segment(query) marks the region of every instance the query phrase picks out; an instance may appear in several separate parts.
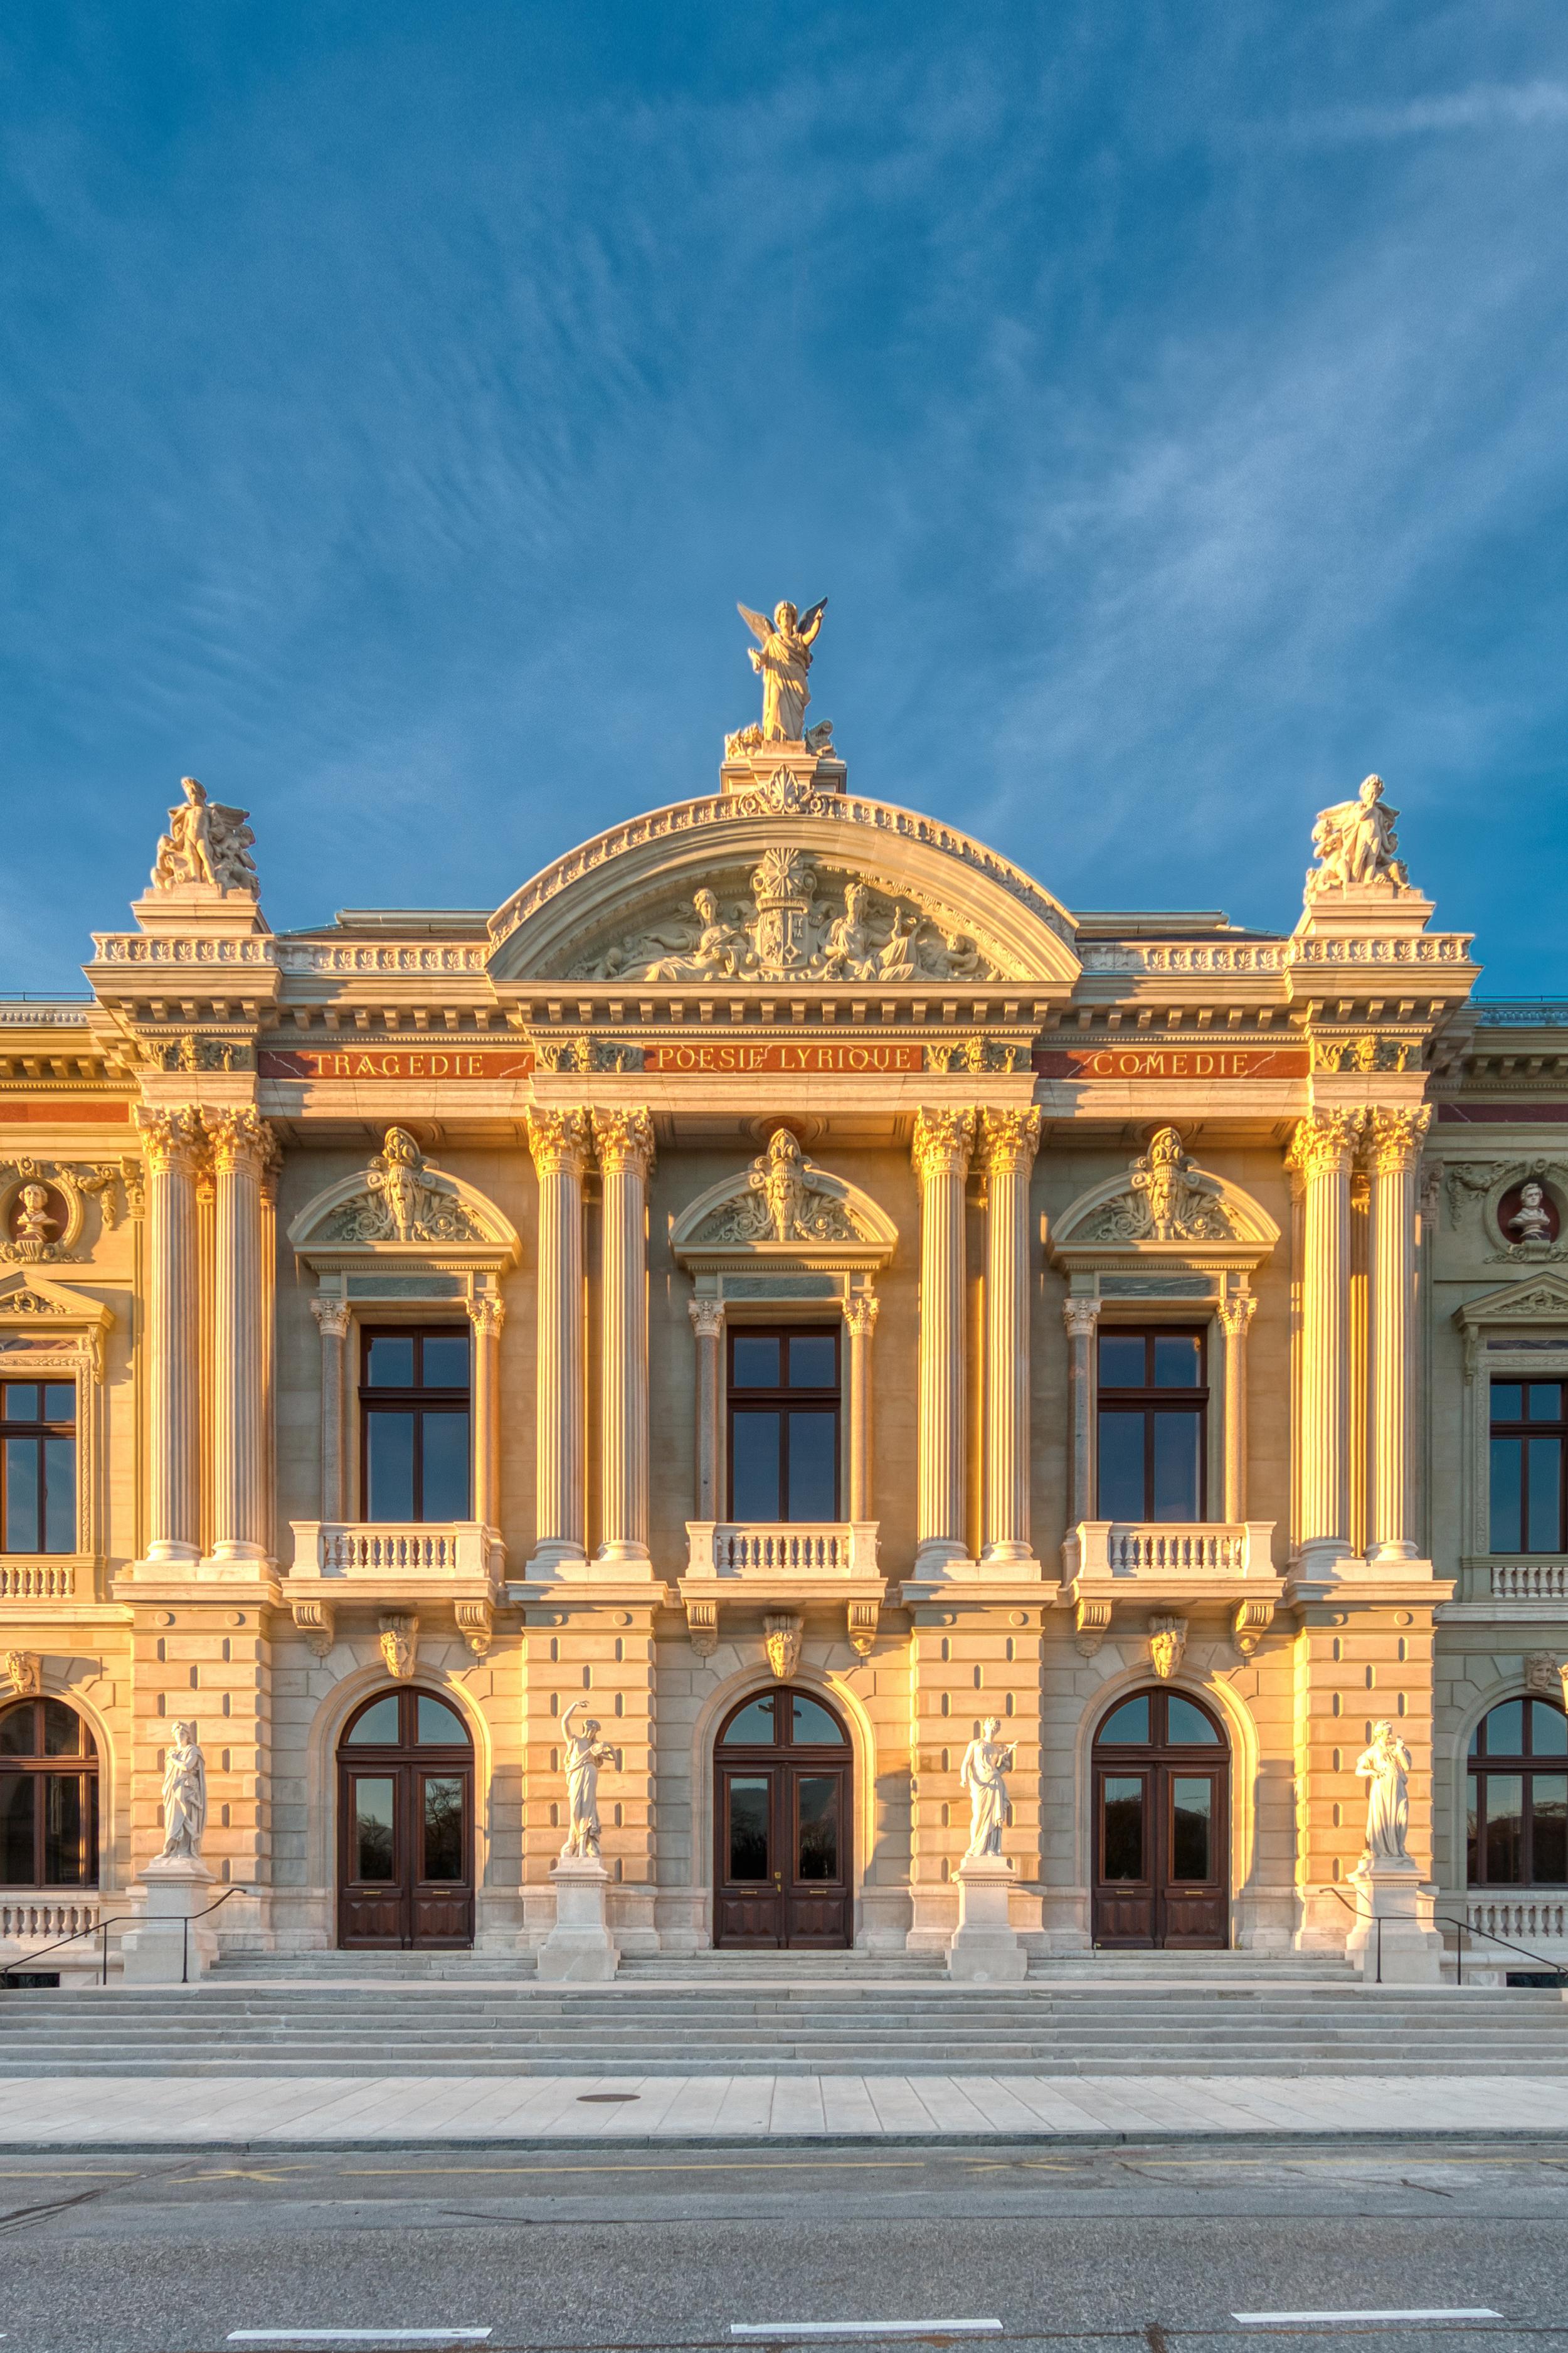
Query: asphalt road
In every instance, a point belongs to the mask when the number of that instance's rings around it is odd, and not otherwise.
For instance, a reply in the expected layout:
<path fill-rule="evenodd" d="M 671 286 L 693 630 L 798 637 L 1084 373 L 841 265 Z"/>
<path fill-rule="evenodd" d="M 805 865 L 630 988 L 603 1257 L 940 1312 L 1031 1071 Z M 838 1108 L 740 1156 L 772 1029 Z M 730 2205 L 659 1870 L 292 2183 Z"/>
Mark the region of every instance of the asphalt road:
<path fill-rule="evenodd" d="M 778 2149 L 358 2153 L 0 2158 L 0 2324 L 4 2353 L 188 2353 L 221 2346 L 236 2327 L 489 2326 L 491 2350 L 730 2346 L 732 2323 L 997 2317 L 1005 2348 L 1202 2353 L 1268 2340 L 1301 2353 L 1568 2348 L 1568 2147 L 1393 2144 L 1225 2150 L 1207 2144 L 1091 2149 Z M 1491 2306 L 1496 2323 L 1238 2324 L 1235 2313 L 1409 2309 Z"/>

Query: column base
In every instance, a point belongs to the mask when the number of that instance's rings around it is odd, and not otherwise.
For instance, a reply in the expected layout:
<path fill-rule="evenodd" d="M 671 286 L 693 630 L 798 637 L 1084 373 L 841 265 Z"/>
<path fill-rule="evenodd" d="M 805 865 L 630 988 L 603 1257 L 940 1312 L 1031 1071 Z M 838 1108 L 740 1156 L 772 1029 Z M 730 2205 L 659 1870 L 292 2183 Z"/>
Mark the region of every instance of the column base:
<path fill-rule="evenodd" d="M 142 1916 L 122 1938 L 123 1981 L 127 1984 L 196 1984 L 216 1956 L 216 1936 L 210 1925 L 195 1916 L 205 1912 L 212 1899 L 213 1873 L 199 1858 L 160 1858 L 146 1864 L 139 1876 L 144 1903 Z"/>
<path fill-rule="evenodd" d="M 647 1545 L 626 1542 L 603 1544 L 590 1564 L 590 1571 L 605 1568 L 621 1574 L 645 1574 L 651 1577 L 653 1571 L 651 1554 Z"/>
<path fill-rule="evenodd" d="M 158 1540 L 149 1545 L 141 1563 L 150 1568 L 184 1570 L 195 1568 L 200 1561 L 200 1547 L 194 1544 L 173 1540 Z"/>
<path fill-rule="evenodd" d="M 961 1541 L 935 1539 L 921 1545 L 918 1549 L 911 1573 L 915 1580 L 937 1579 L 954 1574 L 973 1573 L 976 1565 L 969 1556 L 966 1546 Z"/>
<path fill-rule="evenodd" d="M 1361 1969 L 1363 1986 L 1438 1984 L 1442 1978 L 1443 1941 L 1433 1921 L 1436 1884 L 1424 1880 L 1415 1862 L 1366 1862 L 1350 1874 L 1345 1888 L 1359 1910 L 1346 1940 L 1346 1955 Z"/>
<path fill-rule="evenodd" d="M 531 1580 L 546 1581 L 557 1577 L 581 1577 L 585 1574 L 588 1564 L 584 1548 L 580 1545 L 553 1541 L 541 1543 L 524 1567 L 524 1577 Z"/>
<path fill-rule="evenodd" d="M 552 1868 L 551 1878 L 556 1893 L 556 1922 L 538 1954 L 537 1973 L 541 1981 L 605 1983 L 616 1977 L 620 1954 L 605 1926 L 605 1896 L 611 1875 L 601 1861 L 592 1857 L 561 1857 Z"/>
<path fill-rule="evenodd" d="M 1367 1563 L 1374 1565 L 1398 1565 L 1413 1561 L 1420 1557 L 1417 1548 L 1414 1542 L 1406 1540 L 1395 1540 L 1369 1546 L 1366 1555 Z"/>
<path fill-rule="evenodd" d="M 1027 1543 L 1013 1542 L 1001 1542 L 984 1547 L 980 1556 L 978 1566 L 982 1570 L 996 1568 L 1019 1571 L 1036 1576 L 1043 1576 L 1042 1566 Z"/>
<path fill-rule="evenodd" d="M 1009 1900 L 1014 1873 L 1003 1856 L 966 1856 L 958 1867 L 959 1923 L 948 1952 L 948 1973 L 952 1978 L 980 1984 L 1021 1981 L 1026 1976 L 1026 1955 L 1009 1922 Z"/>

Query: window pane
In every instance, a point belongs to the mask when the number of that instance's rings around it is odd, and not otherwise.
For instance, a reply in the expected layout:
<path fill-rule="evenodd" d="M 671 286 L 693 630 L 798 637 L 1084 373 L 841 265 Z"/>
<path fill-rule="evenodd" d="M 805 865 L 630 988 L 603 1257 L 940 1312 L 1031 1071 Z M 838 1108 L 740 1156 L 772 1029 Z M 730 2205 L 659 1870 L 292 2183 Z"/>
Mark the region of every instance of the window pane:
<path fill-rule="evenodd" d="M 837 1342 L 831 1335 L 791 1336 L 788 1343 L 789 1385 L 793 1388 L 835 1388 L 837 1379 Z"/>
<path fill-rule="evenodd" d="M 30 1757 L 37 1754 L 36 1703 L 28 1701 L 0 1715 L 0 1755 Z"/>
<path fill-rule="evenodd" d="M 46 1505 L 42 1549 L 51 1553 L 70 1553 L 76 1550 L 75 1440 L 70 1438 L 51 1438 L 44 1440 Z"/>
<path fill-rule="evenodd" d="M 1537 1552 L 1555 1552 L 1561 1547 L 1561 1499 L 1562 1442 L 1558 1438 L 1537 1438 L 1528 1441 L 1528 1533 L 1526 1549 Z"/>
<path fill-rule="evenodd" d="M 423 1442 L 423 1518 L 426 1522 L 467 1520 L 469 1511 L 469 1419 L 467 1412 L 426 1412 L 421 1417 Z"/>
<path fill-rule="evenodd" d="M 1479 1883 L 1479 1777 L 1473 1773 L 1468 1776 L 1467 1817 L 1467 1880 L 1469 1884 Z"/>
<path fill-rule="evenodd" d="M 10 1421 L 34 1422 L 38 1419 L 38 1388 L 37 1384 L 8 1383 L 4 1386 L 4 1418 Z"/>
<path fill-rule="evenodd" d="M 426 1388 L 467 1388 L 469 1377 L 469 1345 L 468 1335 L 462 1333 L 425 1335 L 422 1344 L 422 1385 Z"/>
<path fill-rule="evenodd" d="M 825 1882 L 837 1880 L 839 1842 L 838 1823 L 839 1776 L 802 1777 L 797 1783 L 798 1831 L 797 1876 L 801 1882 Z"/>
<path fill-rule="evenodd" d="M 1171 1745 L 1218 1745 L 1218 1735 L 1206 1716 L 1194 1703 L 1175 1694 L 1167 1697 L 1167 1739 Z"/>
<path fill-rule="evenodd" d="M 1522 1878 L 1522 1778 L 1515 1775 L 1486 1776 L 1486 1877 L 1489 1883 L 1519 1883 Z"/>
<path fill-rule="evenodd" d="M 27 1774 L 0 1774 L 0 1883 L 25 1886 L 37 1884 L 35 1867 L 35 1805 L 33 1777 Z"/>
<path fill-rule="evenodd" d="M 348 1736 L 348 1745 L 399 1745 L 398 1699 L 396 1694 L 389 1694 L 374 1704 L 358 1720 Z"/>
<path fill-rule="evenodd" d="M 1533 1422 L 1555 1421 L 1562 1419 L 1562 1385 L 1554 1383 L 1531 1383 L 1528 1389 L 1527 1418 Z"/>
<path fill-rule="evenodd" d="M 426 1777 L 423 1787 L 423 1876 L 426 1881 L 453 1882 L 463 1879 L 463 1785 L 459 1778 Z"/>
<path fill-rule="evenodd" d="M 1518 1438 L 1492 1438 L 1490 1441 L 1490 1548 L 1493 1553 L 1518 1553 L 1522 1549 L 1521 1482 L 1522 1441 Z"/>
<path fill-rule="evenodd" d="M 415 1345 L 412 1336 L 375 1335 L 370 1338 L 367 1350 L 366 1382 L 370 1386 L 412 1388 L 415 1382 Z"/>
<path fill-rule="evenodd" d="M 376 1410 L 366 1416 L 367 1476 L 366 1517 L 374 1521 L 412 1520 L 414 1508 L 413 1479 L 415 1418 L 411 1412 Z"/>
<path fill-rule="evenodd" d="M 1154 1415 L 1152 1514 L 1156 1520 L 1197 1521 L 1201 1491 L 1200 1446 L 1203 1424 L 1198 1413 L 1163 1412 Z"/>
<path fill-rule="evenodd" d="M 777 1411 L 735 1411 L 731 1425 L 731 1516 L 737 1521 L 774 1521 L 782 1518 L 780 1487 L 781 1417 Z"/>
<path fill-rule="evenodd" d="M 1522 1388 L 1521 1384 L 1492 1380 L 1490 1399 L 1491 1418 L 1494 1422 L 1513 1422 L 1523 1419 Z"/>
<path fill-rule="evenodd" d="M 837 1516 L 837 1465 L 838 1426 L 837 1412 L 794 1412 L 789 1415 L 789 1479 L 787 1517 L 793 1521 L 833 1521 Z"/>
<path fill-rule="evenodd" d="M 724 1734 L 725 1744 L 773 1746 L 776 1740 L 774 1714 L 775 1695 L 770 1694 L 750 1703 L 740 1711 Z"/>
<path fill-rule="evenodd" d="M 731 1778 L 728 1786 L 729 1819 L 729 1877 L 733 1882 L 762 1882 L 770 1878 L 769 1842 L 769 1778 Z"/>
<path fill-rule="evenodd" d="M 1147 1744 L 1151 1739 L 1150 1696 L 1145 1694 L 1126 1701 L 1115 1709 L 1100 1729 L 1096 1738 L 1102 1744 Z"/>
<path fill-rule="evenodd" d="M 30 1552 L 39 1549 L 39 1441 L 30 1438 L 9 1438 L 5 1442 L 5 1545 L 8 1552 Z"/>
<path fill-rule="evenodd" d="M 1551 1702 L 1537 1700 L 1531 1703 L 1531 1750 L 1535 1757 L 1568 1756 L 1568 1716 Z"/>
<path fill-rule="evenodd" d="M 843 1732 L 829 1712 L 814 1701 L 795 1695 L 793 1701 L 793 1719 L 792 1740 L 795 1745 L 829 1745 L 839 1746 L 845 1745 Z"/>
<path fill-rule="evenodd" d="M 1531 1783 L 1532 1818 L 1531 1882 L 1536 1884 L 1559 1884 L 1568 1881 L 1568 1776 L 1535 1775 Z"/>
<path fill-rule="evenodd" d="M 468 1746 L 468 1736 L 461 1719 L 446 1703 L 425 1693 L 416 1694 L 416 1739 L 421 1744 Z"/>
<path fill-rule="evenodd" d="M 43 1702 L 43 1720 L 44 1755 L 48 1756 L 77 1756 L 79 1752 L 80 1719 L 71 1708 L 58 1701 L 50 1699 Z"/>
<path fill-rule="evenodd" d="M 44 1778 L 44 1884 L 75 1886 L 83 1883 L 83 1788 L 80 1775 L 51 1774 Z"/>
<path fill-rule="evenodd" d="M 1145 1386 L 1146 1345 L 1143 1335 L 1116 1335 L 1102 1332 L 1099 1344 L 1099 1383 L 1101 1388 L 1142 1388 Z"/>
<path fill-rule="evenodd" d="M 1106 1881 L 1136 1882 L 1143 1880 L 1143 1780 L 1140 1778 L 1117 1778 L 1105 1780 L 1102 1794 L 1103 1831 L 1103 1876 Z"/>
<path fill-rule="evenodd" d="M 1143 1449 L 1145 1419 L 1142 1412 L 1101 1409 L 1099 1418 L 1098 1502 L 1100 1519 L 1142 1521 L 1145 1515 Z"/>
<path fill-rule="evenodd" d="M 355 1878 L 363 1882 L 389 1882 L 395 1879 L 394 1779 L 390 1778 L 360 1777 L 353 1781 Z"/>
<path fill-rule="evenodd" d="M 1212 1825 L 1214 1786 L 1207 1777 L 1176 1777 L 1173 1778 L 1173 1878 L 1179 1881 L 1204 1882 L 1212 1878 Z"/>
<path fill-rule="evenodd" d="M 1196 1388 L 1201 1383 L 1201 1341 L 1197 1335 L 1156 1335 L 1153 1345 L 1155 1387 Z"/>
<path fill-rule="evenodd" d="M 50 1422 L 75 1422 L 77 1395 L 74 1382 L 46 1384 L 44 1391 L 44 1419 Z"/>
<path fill-rule="evenodd" d="M 1489 1712 L 1484 1720 L 1485 1751 L 1491 1757 L 1512 1757 L 1522 1754 L 1524 1728 L 1524 1702 L 1514 1700 L 1501 1704 Z"/>
<path fill-rule="evenodd" d="M 781 1344 L 776 1337 L 735 1335 L 732 1344 L 731 1363 L 731 1385 L 737 1388 L 776 1388 L 782 1385 L 780 1366 Z"/>

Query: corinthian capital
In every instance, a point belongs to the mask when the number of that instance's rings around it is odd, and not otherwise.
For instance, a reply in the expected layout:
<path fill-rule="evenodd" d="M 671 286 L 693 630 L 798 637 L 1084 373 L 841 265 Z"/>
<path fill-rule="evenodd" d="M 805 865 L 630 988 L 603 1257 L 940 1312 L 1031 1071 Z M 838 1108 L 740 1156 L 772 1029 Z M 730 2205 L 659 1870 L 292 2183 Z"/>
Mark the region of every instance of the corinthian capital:
<path fill-rule="evenodd" d="M 1037 1107 L 1019 1109 L 984 1109 L 981 1115 L 980 1150 L 984 1166 L 993 1173 L 1028 1174 L 1038 1148 L 1042 1116 Z"/>
<path fill-rule="evenodd" d="M 647 1176 L 651 1171 L 655 1155 L 655 1141 L 651 1113 L 645 1108 L 595 1111 L 592 1121 L 593 1134 L 602 1169 L 606 1173 L 633 1174 Z"/>
<path fill-rule="evenodd" d="M 1228 1337 L 1245 1336 L 1258 1303 L 1255 1295 L 1248 1293 L 1233 1293 L 1218 1304 L 1217 1314 L 1223 1330 Z"/>
<path fill-rule="evenodd" d="M 269 1160 L 275 1145 L 269 1125 L 251 1108 L 247 1106 L 205 1113 L 204 1123 L 216 1169 L 222 1174 L 244 1169 L 259 1175 Z"/>
<path fill-rule="evenodd" d="M 725 1311 L 723 1302 L 705 1299 L 693 1299 L 688 1302 L 688 1313 L 698 1340 L 718 1340 L 721 1338 L 724 1327 Z"/>
<path fill-rule="evenodd" d="M 498 1336 L 504 1324 L 506 1313 L 505 1301 L 493 1294 L 481 1294 L 471 1298 L 467 1302 L 468 1314 L 475 1336 L 480 1339 Z"/>
<path fill-rule="evenodd" d="M 322 1337 L 342 1340 L 348 1333 L 351 1317 L 350 1304 L 346 1300 L 330 1296 L 317 1296 L 310 1301 L 310 1311 L 318 1324 Z"/>
<path fill-rule="evenodd" d="M 142 1140 L 147 1166 L 151 1172 L 193 1174 L 204 1151 L 204 1134 L 200 1113 L 191 1105 L 160 1109 L 139 1105 L 135 1117 Z"/>
<path fill-rule="evenodd" d="M 974 1138 L 975 1114 L 971 1108 L 929 1110 L 922 1108 L 917 1113 L 912 1148 L 913 1166 L 922 1183 L 940 1173 L 963 1176 L 966 1176 Z"/>
<path fill-rule="evenodd" d="M 585 1171 L 590 1147 L 589 1114 L 580 1108 L 534 1109 L 528 1115 L 528 1140 L 538 1175 L 565 1174 L 581 1177 Z"/>
<path fill-rule="evenodd" d="M 1407 1108 L 1373 1110 L 1368 1116 L 1366 1138 L 1372 1167 L 1379 1174 L 1394 1174 L 1413 1171 L 1418 1161 L 1431 1121 L 1431 1108 L 1426 1105 Z"/>
<path fill-rule="evenodd" d="M 1342 1173 L 1349 1169 L 1364 1126 L 1365 1113 L 1360 1109 L 1318 1110 L 1297 1124 L 1287 1155 L 1288 1165 L 1309 1179 L 1320 1174 Z"/>
<path fill-rule="evenodd" d="M 1100 1301 L 1090 1298 L 1068 1298 L 1062 1305 L 1064 1326 L 1070 1340 L 1093 1339 L 1100 1312 Z"/>
<path fill-rule="evenodd" d="M 874 1329 L 879 1312 L 880 1300 L 874 1293 L 859 1293 L 848 1300 L 845 1309 L 846 1324 L 852 1335 L 858 1337 L 868 1337 Z"/>

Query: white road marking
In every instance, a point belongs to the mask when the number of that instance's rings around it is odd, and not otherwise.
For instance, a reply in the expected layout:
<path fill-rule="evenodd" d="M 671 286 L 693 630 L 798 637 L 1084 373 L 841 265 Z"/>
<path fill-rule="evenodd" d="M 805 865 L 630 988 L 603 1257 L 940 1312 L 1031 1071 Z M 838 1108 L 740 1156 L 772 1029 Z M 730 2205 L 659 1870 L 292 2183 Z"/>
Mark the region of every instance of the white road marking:
<path fill-rule="evenodd" d="M 998 2318 L 934 2319 L 915 2320 L 826 2322 L 797 2322 L 773 2324 L 731 2324 L 731 2336 L 740 2338 L 785 2339 L 864 2336 L 878 2337 L 934 2334 L 972 2336 L 1002 2332 L 1002 2323 Z"/>
<path fill-rule="evenodd" d="M 1331 2324 L 1368 2322 L 1499 2320 L 1504 2316 L 1488 2307 L 1426 2307 L 1423 2308 L 1285 2311 L 1260 2313 L 1232 2313 L 1233 2321 L 1245 2324 Z"/>
<path fill-rule="evenodd" d="M 322 2348 L 324 2353 L 334 2348 L 445 2348 L 486 2344 L 493 2330 L 484 2327 L 241 2329 L 229 2332 L 226 2341 L 235 2346 L 270 2348 L 270 2353 L 312 2353 L 312 2348 Z"/>

